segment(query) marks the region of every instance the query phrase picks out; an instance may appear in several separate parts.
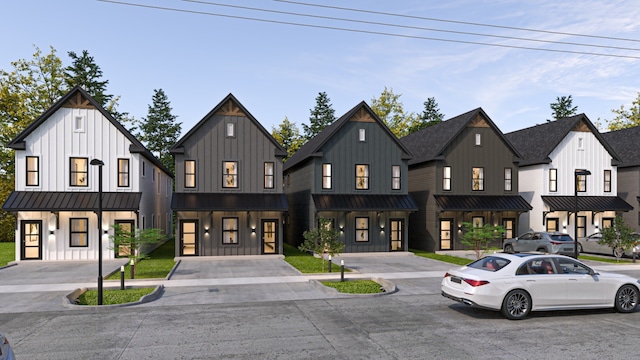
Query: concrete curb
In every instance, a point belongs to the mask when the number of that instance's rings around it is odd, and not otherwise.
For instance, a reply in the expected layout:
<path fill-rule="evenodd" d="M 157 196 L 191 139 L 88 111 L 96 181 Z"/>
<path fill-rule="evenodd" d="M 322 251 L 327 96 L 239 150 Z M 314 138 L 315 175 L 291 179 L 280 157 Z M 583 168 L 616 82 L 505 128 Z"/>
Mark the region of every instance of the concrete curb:
<path fill-rule="evenodd" d="M 132 306 L 138 305 L 150 302 L 158 299 L 162 294 L 164 290 L 164 285 L 158 285 L 151 293 L 141 297 L 139 301 L 121 304 L 101 305 L 78 305 L 74 303 L 80 295 L 88 290 L 88 288 L 77 289 L 62 298 L 62 302 L 64 307 L 72 309 L 88 309 L 95 310 L 105 308 L 109 309 Z M 132 288 L 131 286 L 126 288 Z"/>
<path fill-rule="evenodd" d="M 340 293 L 337 289 L 323 285 L 321 281 L 329 281 L 336 282 L 340 281 L 339 279 L 323 280 L 309 280 L 310 283 L 315 287 L 329 295 L 335 296 L 346 297 L 375 297 L 387 295 L 392 294 L 398 291 L 397 286 L 392 282 L 382 278 L 372 277 L 368 279 L 364 278 L 354 279 L 345 279 L 345 281 L 364 280 L 371 280 L 380 284 L 384 292 L 372 294 L 356 294 Z"/>

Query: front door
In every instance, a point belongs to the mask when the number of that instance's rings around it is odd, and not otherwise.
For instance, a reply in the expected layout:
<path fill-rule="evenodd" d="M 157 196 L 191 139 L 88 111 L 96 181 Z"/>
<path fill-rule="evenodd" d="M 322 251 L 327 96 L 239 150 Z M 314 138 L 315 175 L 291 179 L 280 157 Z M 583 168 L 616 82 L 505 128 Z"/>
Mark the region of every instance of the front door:
<path fill-rule="evenodd" d="M 277 247 L 277 234 L 276 230 L 277 224 L 277 220 L 262 220 L 262 248 L 263 254 L 276 254 L 278 250 Z"/>
<path fill-rule="evenodd" d="M 452 250 L 452 234 L 453 222 L 450 218 L 445 220 L 440 220 L 440 250 Z"/>
<path fill-rule="evenodd" d="M 22 221 L 21 238 L 22 245 L 21 248 L 21 260 L 42 260 L 42 254 L 41 248 L 42 238 L 42 220 L 37 220 L 35 221 Z"/>
<path fill-rule="evenodd" d="M 182 220 L 180 223 L 180 256 L 194 256 L 198 255 L 198 222 L 195 220 Z"/>
<path fill-rule="evenodd" d="M 401 219 L 390 219 L 390 241 L 391 251 L 403 250 L 403 235 L 404 221 Z"/>

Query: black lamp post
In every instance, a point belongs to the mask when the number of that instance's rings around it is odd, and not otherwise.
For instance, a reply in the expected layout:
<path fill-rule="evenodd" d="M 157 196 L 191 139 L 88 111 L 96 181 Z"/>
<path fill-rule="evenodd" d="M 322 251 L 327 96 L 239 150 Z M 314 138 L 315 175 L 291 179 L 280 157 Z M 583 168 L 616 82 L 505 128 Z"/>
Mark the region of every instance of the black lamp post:
<path fill-rule="evenodd" d="M 97 214 L 98 220 L 98 297 L 97 301 L 98 305 L 103 305 L 103 288 L 102 265 L 102 176 L 102 168 L 104 164 L 101 160 L 97 159 L 93 159 L 90 163 L 91 165 L 98 166 L 99 173 L 98 186 L 98 210 Z"/>
<path fill-rule="evenodd" d="M 577 260 L 579 255 L 578 246 L 578 227 L 577 218 L 579 209 L 578 208 L 578 192 L 579 182 L 578 180 L 580 176 L 585 176 L 585 184 L 586 182 L 586 176 L 592 173 L 588 170 L 577 170 L 576 168 L 574 178 L 575 182 L 574 184 L 575 188 L 574 199 L 574 235 L 575 239 L 574 246 L 574 255 Z"/>

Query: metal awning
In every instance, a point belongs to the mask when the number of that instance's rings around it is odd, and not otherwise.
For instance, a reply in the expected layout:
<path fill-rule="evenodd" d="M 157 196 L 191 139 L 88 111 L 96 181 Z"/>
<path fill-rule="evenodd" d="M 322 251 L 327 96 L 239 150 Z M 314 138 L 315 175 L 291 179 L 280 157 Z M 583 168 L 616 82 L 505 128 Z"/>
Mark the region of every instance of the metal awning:
<path fill-rule="evenodd" d="M 621 198 L 616 196 L 577 196 L 577 211 L 593 211 L 597 212 L 610 211 L 628 211 L 633 210 L 633 207 Z M 576 196 L 542 196 L 542 199 L 551 212 L 556 211 L 576 211 Z"/>
<path fill-rule="evenodd" d="M 343 194 L 313 194 L 312 197 L 317 210 L 322 211 L 351 211 L 355 210 L 370 211 L 417 211 L 418 207 L 411 195 L 365 195 Z"/>
<path fill-rule="evenodd" d="M 288 203 L 285 194 L 237 193 L 174 193 L 172 198 L 171 207 L 173 211 L 286 211 L 288 208 Z"/>
<path fill-rule="evenodd" d="M 2 209 L 10 212 L 25 211 L 98 211 L 98 192 L 49 192 L 27 191 L 13 191 L 3 205 Z M 138 211 L 142 193 L 138 192 L 103 192 L 102 205 L 103 211 Z"/>
<path fill-rule="evenodd" d="M 507 195 L 503 196 L 497 195 L 434 195 L 436 202 L 442 211 L 510 211 L 523 212 L 532 210 L 531 205 L 519 195 Z"/>

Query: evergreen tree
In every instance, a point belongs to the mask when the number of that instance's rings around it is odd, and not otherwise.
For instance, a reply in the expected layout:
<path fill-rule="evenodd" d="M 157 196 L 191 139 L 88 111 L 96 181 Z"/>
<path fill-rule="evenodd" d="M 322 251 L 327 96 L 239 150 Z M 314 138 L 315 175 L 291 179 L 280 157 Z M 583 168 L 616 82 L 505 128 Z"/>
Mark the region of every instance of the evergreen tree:
<path fill-rule="evenodd" d="M 290 122 L 286 116 L 282 123 L 277 126 L 279 127 L 272 127 L 272 135 L 275 140 L 287 151 L 287 156 L 282 160 L 285 161 L 289 158 L 302 146 L 303 140 L 295 123 Z"/>
<path fill-rule="evenodd" d="M 409 125 L 415 120 L 415 113 L 405 113 L 402 102 L 399 100 L 402 94 L 395 94 L 392 88 L 385 87 L 379 98 L 373 98 L 371 101 L 371 107 L 374 112 L 389 128 L 398 138 L 405 136 L 409 134 Z"/>
<path fill-rule="evenodd" d="M 148 115 L 140 123 L 140 137 L 150 151 L 169 169 L 174 173 L 175 167 L 173 158 L 169 152 L 170 147 L 177 142 L 179 136 L 181 131 L 181 123 L 176 122 L 177 116 L 171 114 L 170 102 L 162 89 L 154 90 L 154 94 L 152 98 L 152 104 L 148 106 Z"/>
<path fill-rule="evenodd" d="M 578 106 L 573 106 L 572 101 L 572 96 L 570 95 L 568 96 L 556 97 L 556 102 L 549 105 L 552 110 L 552 115 L 553 119 L 547 119 L 547 122 L 557 120 L 575 115 L 577 112 Z"/>
<path fill-rule="evenodd" d="M 336 120 L 335 116 L 335 112 L 331 105 L 330 100 L 326 92 L 320 92 L 316 98 L 316 104 L 314 108 L 310 110 L 310 125 L 302 124 L 304 132 L 304 139 L 309 140 L 320 132 Z"/>
<path fill-rule="evenodd" d="M 424 103 L 424 109 L 421 115 L 412 122 L 409 126 L 408 130 L 408 134 L 421 130 L 425 128 L 442 122 L 444 118 L 444 114 L 441 113 L 439 109 L 436 101 L 434 97 L 429 97 Z"/>
<path fill-rule="evenodd" d="M 89 55 L 88 50 L 83 50 L 81 56 L 72 51 L 68 51 L 68 55 L 72 60 L 72 64 L 65 68 L 65 82 L 69 88 L 79 85 L 104 108 L 108 111 L 111 112 L 108 106 L 113 98 L 113 95 L 106 94 L 106 87 L 109 80 L 101 80 L 103 72 L 95 62 L 93 57 Z"/>

